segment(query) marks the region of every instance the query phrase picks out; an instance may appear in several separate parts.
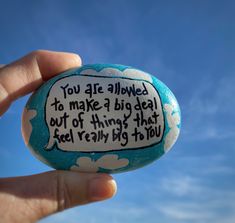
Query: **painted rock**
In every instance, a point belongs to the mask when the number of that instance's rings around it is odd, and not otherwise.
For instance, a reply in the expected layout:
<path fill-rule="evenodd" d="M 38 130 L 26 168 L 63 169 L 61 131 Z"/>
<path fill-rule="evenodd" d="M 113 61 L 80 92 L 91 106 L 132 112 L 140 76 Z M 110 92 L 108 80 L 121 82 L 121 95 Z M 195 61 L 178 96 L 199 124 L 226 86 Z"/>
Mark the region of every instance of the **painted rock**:
<path fill-rule="evenodd" d="M 48 165 L 56 169 L 73 170 L 84 172 L 103 172 L 112 173 L 132 170 L 148 164 L 157 159 L 169 150 L 175 142 L 179 134 L 181 124 L 180 111 L 178 104 L 173 94 L 163 83 L 153 76 L 137 69 L 128 66 L 108 64 L 85 65 L 85 66 L 67 71 L 51 79 L 45 83 L 30 97 L 24 110 L 22 122 L 22 131 L 24 140 L 35 156 Z"/>

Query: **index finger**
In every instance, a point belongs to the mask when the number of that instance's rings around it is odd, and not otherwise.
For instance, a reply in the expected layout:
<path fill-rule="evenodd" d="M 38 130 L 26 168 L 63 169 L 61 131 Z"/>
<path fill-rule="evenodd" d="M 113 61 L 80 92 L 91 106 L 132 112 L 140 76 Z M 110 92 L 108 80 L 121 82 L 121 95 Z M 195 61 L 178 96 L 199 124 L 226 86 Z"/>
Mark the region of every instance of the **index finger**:
<path fill-rule="evenodd" d="M 3 65 L 0 70 L 0 116 L 4 113 L 13 101 L 21 96 L 25 95 L 32 91 L 36 89 L 45 81 L 49 79 L 59 73 L 71 68 L 81 66 L 81 59 L 77 54 L 60 52 L 56 52 L 41 50 L 35 51 L 16 61 L 10 64 L 5 66 Z"/>

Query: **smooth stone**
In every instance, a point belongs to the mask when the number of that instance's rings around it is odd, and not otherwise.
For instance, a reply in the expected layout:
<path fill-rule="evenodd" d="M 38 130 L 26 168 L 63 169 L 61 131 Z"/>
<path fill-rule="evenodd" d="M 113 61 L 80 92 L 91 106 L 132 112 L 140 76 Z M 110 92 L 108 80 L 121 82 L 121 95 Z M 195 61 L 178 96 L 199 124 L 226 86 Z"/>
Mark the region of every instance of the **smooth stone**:
<path fill-rule="evenodd" d="M 51 79 L 42 85 L 29 99 L 23 112 L 22 125 L 22 132 L 25 143 L 37 158 L 55 169 L 70 170 L 85 172 L 101 172 L 114 173 L 133 170 L 146 165 L 157 159 L 169 150 L 177 139 L 180 131 L 181 121 L 180 108 L 172 92 L 160 81 L 155 77 L 145 72 L 128 66 L 109 64 L 87 65 L 67 71 Z"/>

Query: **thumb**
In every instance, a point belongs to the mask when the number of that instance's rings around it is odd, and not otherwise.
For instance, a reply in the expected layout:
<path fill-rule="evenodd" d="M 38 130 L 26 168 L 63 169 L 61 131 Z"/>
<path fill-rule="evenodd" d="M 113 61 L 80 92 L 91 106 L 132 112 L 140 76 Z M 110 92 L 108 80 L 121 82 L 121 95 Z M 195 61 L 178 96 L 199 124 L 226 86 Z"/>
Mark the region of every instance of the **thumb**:
<path fill-rule="evenodd" d="M 106 174 L 81 173 L 65 171 L 53 171 L 25 177 L 6 178 L 0 180 L 0 204 L 4 204 L 4 206 L 0 207 L 0 212 L 1 220 L 6 223 L 11 222 L 34 222 L 53 213 L 58 212 L 77 205 L 81 205 L 110 198 L 116 193 L 116 184 L 112 177 Z"/>

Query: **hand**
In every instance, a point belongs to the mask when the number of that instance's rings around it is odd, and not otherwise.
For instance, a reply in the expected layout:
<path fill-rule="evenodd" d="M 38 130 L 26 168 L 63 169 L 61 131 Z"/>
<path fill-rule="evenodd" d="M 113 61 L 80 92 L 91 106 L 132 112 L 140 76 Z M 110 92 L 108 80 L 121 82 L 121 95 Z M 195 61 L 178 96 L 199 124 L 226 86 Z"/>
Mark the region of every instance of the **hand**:
<path fill-rule="evenodd" d="M 116 191 L 116 184 L 112 177 L 106 174 L 93 174 L 79 173 L 68 171 L 51 171 L 44 173 L 30 176 L 10 178 L 0 179 L 0 210 L 1 222 L 7 223 L 10 222 L 18 222 L 23 223 L 34 222 L 53 213 L 58 212 L 71 207 L 105 199 L 112 197 Z M 4 115 L 3 114 L 14 100 L 33 91 L 37 88 L 45 81 L 57 74 L 73 67 L 81 66 L 81 60 L 79 56 L 74 54 L 45 51 L 36 51 L 13 63 L 0 68 L 0 115 Z"/>

